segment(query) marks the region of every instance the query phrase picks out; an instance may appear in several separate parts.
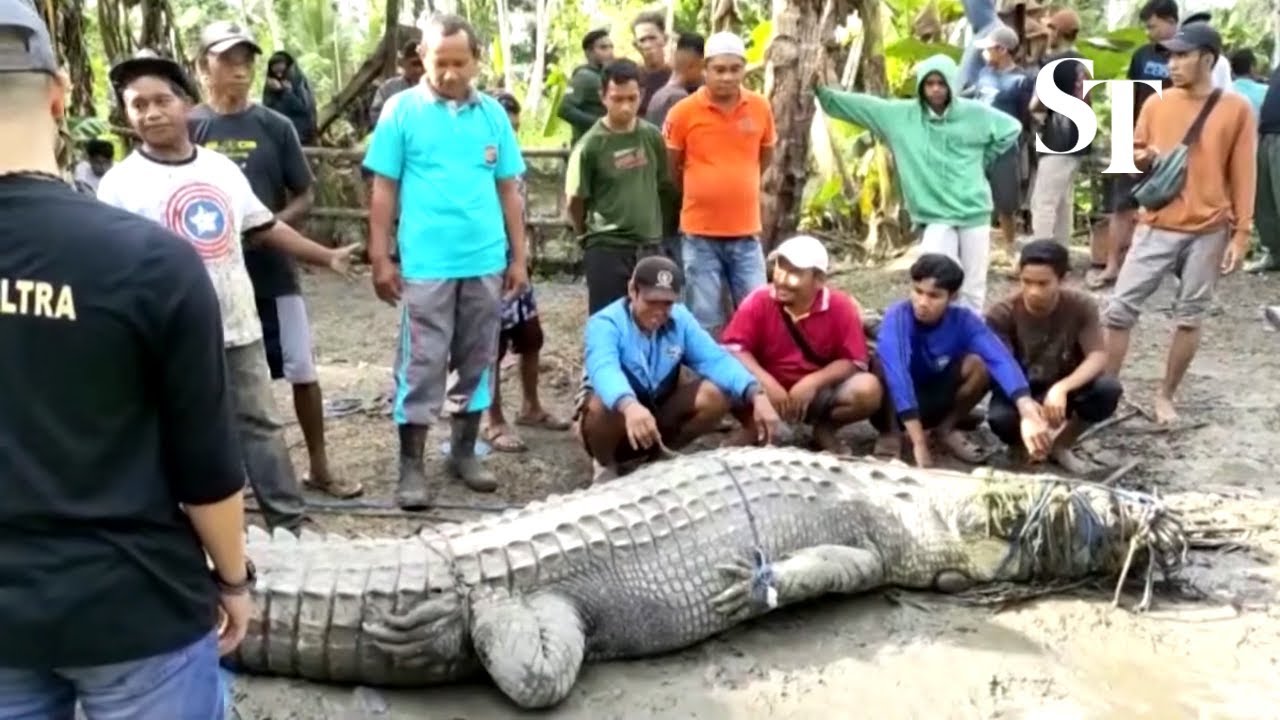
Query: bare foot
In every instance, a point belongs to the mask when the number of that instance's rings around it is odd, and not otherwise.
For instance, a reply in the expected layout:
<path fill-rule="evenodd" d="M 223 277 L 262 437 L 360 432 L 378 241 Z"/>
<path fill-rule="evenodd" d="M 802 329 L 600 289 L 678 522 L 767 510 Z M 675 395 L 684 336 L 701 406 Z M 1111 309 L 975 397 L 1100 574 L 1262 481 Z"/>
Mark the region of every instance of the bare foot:
<path fill-rule="evenodd" d="M 1172 399 L 1167 397 L 1162 394 L 1158 394 L 1154 402 L 1153 411 L 1155 422 L 1159 425 L 1168 425 L 1178 421 L 1178 415 L 1174 407 Z"/>
<path fill-rule="evenodd" d="M 826 424 L 818 424 L 813 427 L 812 436 L 813 441 L 820 451 L 833 453 L 838 455 L 844 453 L 845 449 L 840 441 L 836 438 L 836 429 Z"/>
<path fill-rule="evenodd" d="M 1090 472 L 1093 468 L 1092 464 L 1082 458 L 1078 455 L 1070 448 L 1061 448 L 1053 450 L 1051 455 L 1052 459 L 1057 465 L 1070 474 L 1077 475 L 1084 475 Z"/>
<path fill-rule="evenodd" d="M 874 456 L 901 459 L 902 447 L 901 436 L 894 434 L 882 434 L 877 439 L 873 451 Z"/>

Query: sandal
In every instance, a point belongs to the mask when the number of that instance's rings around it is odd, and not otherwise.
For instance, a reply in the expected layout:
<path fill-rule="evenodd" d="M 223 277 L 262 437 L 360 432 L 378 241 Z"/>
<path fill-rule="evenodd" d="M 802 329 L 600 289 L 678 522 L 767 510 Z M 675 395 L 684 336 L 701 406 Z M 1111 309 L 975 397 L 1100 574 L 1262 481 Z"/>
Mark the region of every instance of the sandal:
<path fill-rule="evenodd" d="M 517 425 L 555 431 L 564 431 L 569 429 L 573 426 L 571 422 L 553 415 L 550 412 L 544 411 L 540 415 L 534 416 L 528 416 L 520 415 L 516 420 Z"/>
<path fill-rule="evenodd" d="M 528 448 L 524 441 L 506 425 L 497 426 L 489 425 L 482 431 L 482 439 L 494 450 L 499 452 L 514 453 L 525 452 Z"/>
<path fill-rule="evenodd" d="M 965 434 L 958 431 L 953 431 L 940 438 L 940 442 L 956 459 L 969 464 L 977 464 L 983 461 L 988 457 L 989 453 Z"/>

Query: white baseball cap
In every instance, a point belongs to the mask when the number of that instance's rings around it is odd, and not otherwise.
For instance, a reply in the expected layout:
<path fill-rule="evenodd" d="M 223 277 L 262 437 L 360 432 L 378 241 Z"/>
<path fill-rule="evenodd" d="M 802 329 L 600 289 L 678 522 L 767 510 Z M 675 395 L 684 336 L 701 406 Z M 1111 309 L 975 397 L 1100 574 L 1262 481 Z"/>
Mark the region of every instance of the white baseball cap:
<path fill-rule="evenodd" d="M 821 241 L 814 237 L 807 235 L 799 235 L 786 240 L 770 253 L 769 259 L 783 258 L 791 265 L 798 269 L 810 269 L 826 273 L 829 269 L 829 255 Z"/>
<path fill-rule="evenodd" d="M 739 36 L 731 32 L 721 31 L 713 34 L 705 41 L 703 57 L 708 59 L 719 55 L 729 55 L 738 57 L 746 60 L 745 44 Z"/>

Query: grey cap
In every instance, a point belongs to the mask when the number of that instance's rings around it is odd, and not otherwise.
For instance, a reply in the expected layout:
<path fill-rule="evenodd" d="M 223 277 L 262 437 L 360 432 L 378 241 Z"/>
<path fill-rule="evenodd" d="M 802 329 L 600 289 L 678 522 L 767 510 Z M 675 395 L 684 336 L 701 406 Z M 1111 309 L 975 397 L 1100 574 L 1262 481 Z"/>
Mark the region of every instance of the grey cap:
<path fill-rule="evenodd" d="M 205 27 L 200 33 L 200 57 L 209 53 L 220 54 L 238 45 L 246 45 L 257 54 L 261 54 L 262 50 L 249 32 L 236 23 L 229 21 L 217 21 Z"/>
<path fill-rule="evenodd" d="M 0 42 L 0 73 L 45 73 L 56 76 L 59 71 L 58 61 L 45 23 L 27 0 L 0 0 L 0 37 L 4 37 L 4 42 Z"/>

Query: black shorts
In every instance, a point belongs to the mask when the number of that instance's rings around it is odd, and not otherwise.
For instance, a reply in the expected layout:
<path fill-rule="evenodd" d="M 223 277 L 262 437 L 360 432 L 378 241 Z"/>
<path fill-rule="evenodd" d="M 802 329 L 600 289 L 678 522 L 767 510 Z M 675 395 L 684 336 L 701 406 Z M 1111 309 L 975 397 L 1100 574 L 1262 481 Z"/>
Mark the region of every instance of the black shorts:
<path fill-rule="evenodd" d="M 543 331 L 538 316 L 533 316 L 501 330 L 499 335 L 498 352 L 498 359 L 503 360 L 509 351 L 519 355 L 523 355 L 540 351 L 543 345 L 544 339 Z"/>
<path fill-rule="evenodd" d="M 1103 188 L 1105 212 L 1112 213 L 1138 210 L 1138 203 L 1132 198 L 1132 193 L 1142 176 L 1132 176 L 1124 174 L 1110 174 L 1104 175 Z"/>
<path fill-rule="evenodd" d="M 637 263 L 645 257 L 664 254 L 661 244 L 653 244 L 623 248 L 600 246 L 589 247 L 584 251 L 583 262 L 584 275 L 588 291 L 588 315 L 593 314 L 616 300 L 627 295 L 629 281 Z"/>
<path fill-rule="evenodd" d="M 1014 215 L 1020 211 L 1022 202 L 1021 192 L 1020 148 L 1017 144 L 995 159 L 987 169 L 986 174 L 991 190 L 994 208 L 1000 215 Z"/>

